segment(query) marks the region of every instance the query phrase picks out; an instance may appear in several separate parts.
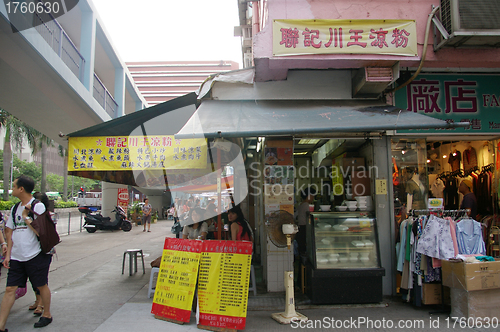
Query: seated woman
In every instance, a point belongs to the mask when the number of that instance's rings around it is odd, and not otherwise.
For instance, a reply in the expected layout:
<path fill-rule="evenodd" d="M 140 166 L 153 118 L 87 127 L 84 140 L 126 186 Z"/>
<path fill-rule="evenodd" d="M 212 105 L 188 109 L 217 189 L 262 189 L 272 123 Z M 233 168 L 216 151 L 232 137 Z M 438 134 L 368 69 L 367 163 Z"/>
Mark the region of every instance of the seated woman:
<path fill-rule="evenodd" d="M 183 229 L 183 239 L 197 239 L 200 235 L 202 240 L 206 239 L 208 231 L 208 226 L 206 222 L 202 221 L 204 217 L 204 211 L 200 208 L 196 207 L 191 209 L 189 213 L 188 221 L 183 224 L 186 224 Z"/>
<path fill-rule="evenodd" d="M 253 241 L 253 233 L 251 228 L 247 221 L 244 217 L 243 213 L 239 205 L 237 205 L 228 210 L 228 217 L 230 225 L 231 235 L 231 239 L 237 241 Z"/>

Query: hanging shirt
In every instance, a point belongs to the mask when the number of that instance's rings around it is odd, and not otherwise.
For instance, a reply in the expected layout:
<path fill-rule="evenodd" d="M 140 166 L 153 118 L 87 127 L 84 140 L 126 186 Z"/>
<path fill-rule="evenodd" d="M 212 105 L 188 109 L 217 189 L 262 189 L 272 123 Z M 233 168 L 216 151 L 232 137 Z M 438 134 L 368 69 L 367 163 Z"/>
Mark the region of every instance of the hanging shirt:
<path fill-rule="evenodd" d="M 431 215 L 424 229 L 421 237 L 418 242 L 416 251 L 427 256 L 446 260 L 454 257 L 454 251 L 452 237 L 451 235 L 449 221 L 435 216 L 436 215 Z"/>
<path fill-rule="evenodd" d="M 464 150 L 463 155 L 463 160 L 464 170 L 467 170 L 473 167 L 477 167 L 478 164 L 476 150 L 472 147 L 467 148 L 469 149 Z"/>
<path fill-rule="evenodd" d="M 451 165 L 452 171 L 456 171 L 460 169 L 461 158 L 461 154 L 460 151 L 456 151 L 455 149 L 455 152 L 450 153 L 449 156 L 448 163 Z"/>
<path fill-rule="evenodd" d="M 436 178 L 431 185 L 431 192 L 434 197 L 439 198 L 443 198 L 444 196 L 443 192 L 445 188 L 444 182 L 439 178 Z"/>
<path fill-rule="evenodd" d="M 457 238 L 459 254 L 478 254 L 485 255 L 486 251 L 484 241 L 482 237 L 482 232 L 480 223 L 470 218 L 466 218 L 458 222 L 456 226 Z"/>

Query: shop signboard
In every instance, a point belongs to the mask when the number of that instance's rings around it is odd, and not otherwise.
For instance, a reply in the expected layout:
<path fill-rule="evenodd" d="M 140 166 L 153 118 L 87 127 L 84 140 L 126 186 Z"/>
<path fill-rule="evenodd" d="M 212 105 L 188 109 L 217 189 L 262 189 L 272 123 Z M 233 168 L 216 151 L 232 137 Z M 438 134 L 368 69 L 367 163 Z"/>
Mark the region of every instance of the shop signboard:
<path fill-rule="evenodd" d="M 166 238 L 155 291 L 151 313 L 160 318 L 165 318 L 173 321 L 182 322 L 189 322 L 191 314 L 193 299 L 196 287 L 199 265 L 203 243 L 202 241 L 170 238 Z"/>
<path fill-rule="evenodd" d="M 465 74 L 421 74 L 407 86 L 397 91 L 395 95 L 395 105 L 401 109 L 434 117 L 451 123 L 458 122 L 470 122 L 470 126 L 466 128 L 415 130 L 398 130 L 397 133 L 414 133 L 465 134 L 469 135 L 485 133 L 493 133 L 497 134 L 500 130 L 500 92 L 498 88 L 500 81 L 500 75 L 488 74 L 481 75 Z"/>
<path fill-rule="evenodd" d="M 293 215 L 294 193 L 294 178 L 293 153 L 293 140 L 266 140 L 264 168 L 264 203 L 266 207 L 266 214 L 278 210 L 285 210 Z"/>
<path fill-rule="evenodd" d="M 199 312 L 198 325 L 212 328 L 245 330 L 248 299 L 248 294 L 252 249 L 252 243 L 244 241 L 204 241 L 204 247 L 201 257 L 198 287 Z"/>
<path fill-rule="evenodd" d="M 68 171 L 99 171 L 116 170 L 120 171 L 131 170 L 207 169 L 207 146 L 206 139 L 174 139 L 174 136 L 158 136 L 131 136 L 69 137 L 68 160 Z"/>
<path fill-rule="evenodd" d="M 319 19 L 309 20 L 281 19 L 273 21 L 273 56 L 285 56 L 309 54 L 379 54 L 409 56 L 417 56 L 417 39 L 416 24 L 414 20 L 375 20 L 371 19 L 361 20 L 323 20 Z"/>
<path fill-rule="evenodd" d="M 129 200 L 129 196 L 128 189 L 126 188 L 119 188 L 118 190 L 117 201 L 117 205 L 123 208 L 125 212 L 126 215 L 127 213 L 128 206 Z"/>

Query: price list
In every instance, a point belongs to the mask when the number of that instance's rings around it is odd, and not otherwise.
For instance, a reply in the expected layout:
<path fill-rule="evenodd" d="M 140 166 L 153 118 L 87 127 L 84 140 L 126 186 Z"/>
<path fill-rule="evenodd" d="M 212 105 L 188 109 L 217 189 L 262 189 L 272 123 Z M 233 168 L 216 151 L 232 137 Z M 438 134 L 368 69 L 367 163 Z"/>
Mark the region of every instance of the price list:
<path fill-rule="evenodd" d="M 202 246 L 202 242 L 194 240 L 187 240 L 167 238 L 165 243 L 153 301 L 152 313 L 159 316 L 170 319 L 183 322 L 188 322 L 191 314 L 191 308 L 195 291 Z"/>
<path fill-rule="evenodd" d="M 248 298 L 249 279 L 252 249 L 252 243 L 240 241 L 205 241 L 200 263 L 198 293 L 200 314 L 198 325 L 224 328 L 241 329 L 245 329 Z"/>

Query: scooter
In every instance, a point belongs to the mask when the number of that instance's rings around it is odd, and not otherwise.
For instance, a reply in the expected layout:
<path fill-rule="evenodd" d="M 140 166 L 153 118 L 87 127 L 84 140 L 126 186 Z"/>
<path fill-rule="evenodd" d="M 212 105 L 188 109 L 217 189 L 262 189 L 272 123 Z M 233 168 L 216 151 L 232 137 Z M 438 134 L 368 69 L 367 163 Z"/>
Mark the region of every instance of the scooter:
<path fill-rule="evenodd" d="M 111 222 L 111 218 L 102 216 L 100 213 L 93 212 L 91 208 L 87 207 L 79 207 L 78 210 L 83 214 L 85 214 L 85 223 L 83 226 L 89 233 L 93 233 L 97 230 L 116 230 L 120 229 L 126 232 L 130 231 L 132 228 L 132 224 L 126 218 L 125 212 L 122 207 L 116 206 L 112 213 L 115 212 L 115 220 Z"/>

